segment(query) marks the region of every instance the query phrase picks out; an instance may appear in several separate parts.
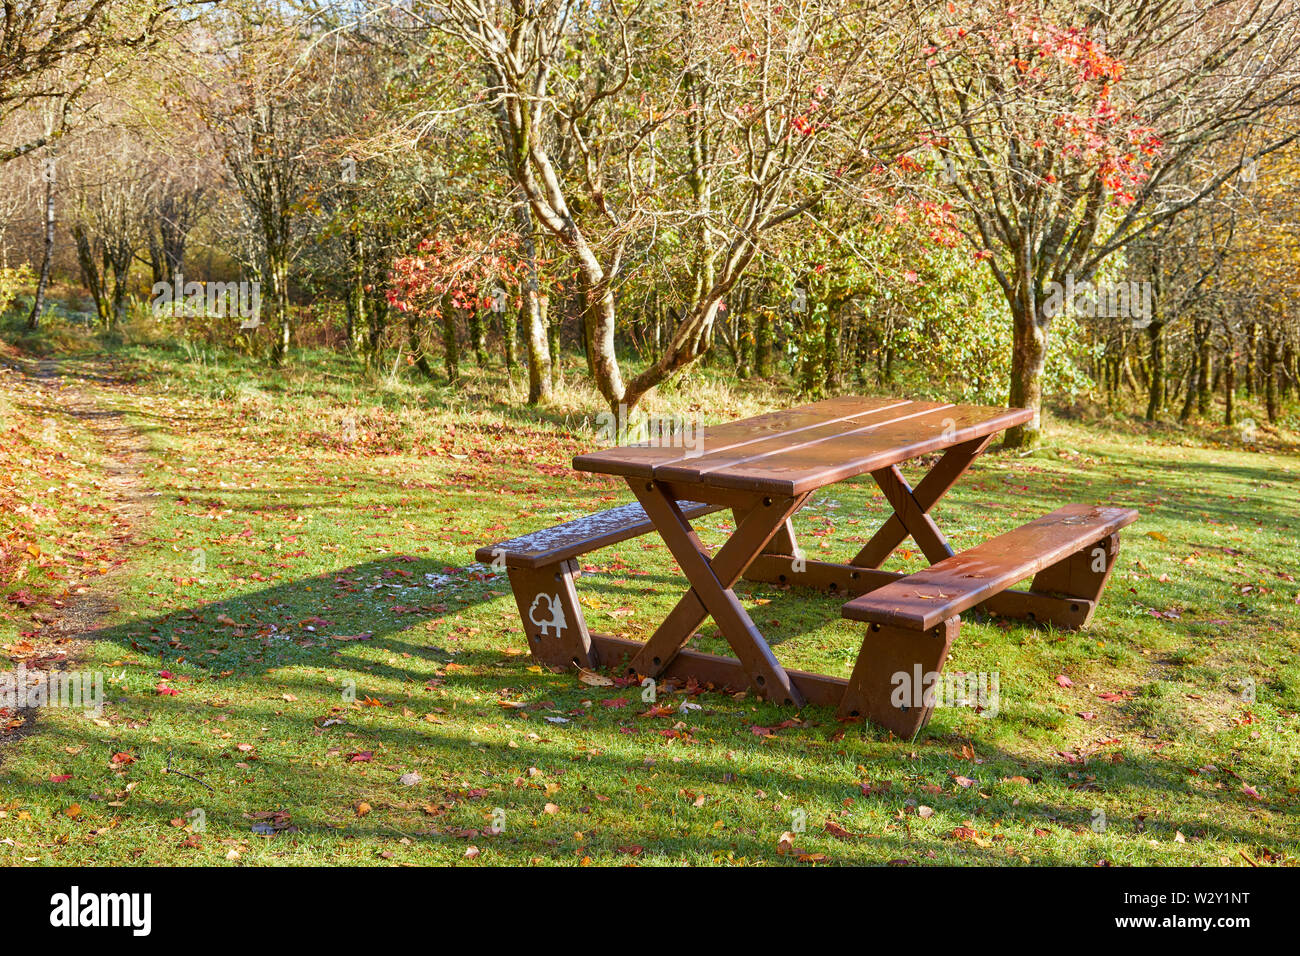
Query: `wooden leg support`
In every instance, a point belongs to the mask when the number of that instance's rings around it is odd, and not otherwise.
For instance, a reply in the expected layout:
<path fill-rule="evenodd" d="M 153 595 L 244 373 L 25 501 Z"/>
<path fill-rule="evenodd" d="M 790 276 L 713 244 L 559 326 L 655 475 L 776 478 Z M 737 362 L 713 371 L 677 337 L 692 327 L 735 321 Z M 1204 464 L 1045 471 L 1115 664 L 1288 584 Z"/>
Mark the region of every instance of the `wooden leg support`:
<path fill-rule="evenodd" d="M 935 706 L 934 692 L 950 649 L 960 629 L 960 617 L 954 617 L 926 632 L 880 624 L 870 624 L 838 711 L 840 718 L 862 717 L 891 731 L 901 738 L 910 739 L 925 726 Z"/>
<path fill-rule="evenodd" d="M 1027 620 L 1037 623 L 1048 623 L 1060 629 L 1081 629 L 1089 624 L 1096 609 L 1102 592 L 1114 568 L 1119 550 L 1119 536 L 1118 532 L 1086 547 L 1055 564 L 1037 573 L 1027 591 L 1009 590 L 990 598 L 981 605 L 980 609 L 1007 618 Z"/>
<path fill-rule="evenodd" d="M 1084 606 L 1082 621 L 1057 626 L 1084 627 L 1090 622 L 1102 592 L 1114 570 L 1119 550 L 1119 534 L 1115 533 L 1077 552 L 1064 560 L 1041 571 L 1034 577 L 1031 588 L 1035 592 L 1061 595 Z"/>
<path fill-rule="evenodd" d="M 733 536 L 711 557 L 682 515 L 668 488 L 658 483 L 628 479 L 632 489 L 691 584 L 691 588 L 630 663 L 629 669 L 641 675 L 658 676 L 668 667 L 697 628 L 710 616 L 716 621 L 722 637 L 726 639 L 754 690 L 768 700 L 795 705 L 803 704 L 802 695 L 773 654 L 732 589 L 746 566 L 783 528 L 807 497 L 762 497 L 747 509 Z"/>
<path fill-rule="evenodd" d="M 508 567 L 508 574 L 533 658 L 540 663 L 566 667 L 575 666 L 594 667 L 597 660 L 592 648 L 592 643 L 576 593 L 574 579 L 579 573 L 577 562 L 570 560 L 536 569 Z"/>

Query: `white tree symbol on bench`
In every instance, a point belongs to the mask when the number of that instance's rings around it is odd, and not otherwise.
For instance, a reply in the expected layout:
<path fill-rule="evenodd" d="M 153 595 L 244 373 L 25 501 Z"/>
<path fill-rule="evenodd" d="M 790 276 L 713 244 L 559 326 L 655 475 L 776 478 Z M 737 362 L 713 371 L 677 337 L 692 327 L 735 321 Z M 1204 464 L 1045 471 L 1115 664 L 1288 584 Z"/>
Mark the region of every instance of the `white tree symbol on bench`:
<path fill-rule="evenodd" d="M 542 637 L 551 636 L 549 630 L 554 629 L 554 636 L 558 637 L 561 631 L 566 627 L 567 623 L 559 597 L 541 593 L 535 597 L 529 609 L 529 619 L 536 625 L 540 627 Z M 545 618 L 539 620 L 535 613 L 543 599 L 546 603 L 549 619 Z"/>

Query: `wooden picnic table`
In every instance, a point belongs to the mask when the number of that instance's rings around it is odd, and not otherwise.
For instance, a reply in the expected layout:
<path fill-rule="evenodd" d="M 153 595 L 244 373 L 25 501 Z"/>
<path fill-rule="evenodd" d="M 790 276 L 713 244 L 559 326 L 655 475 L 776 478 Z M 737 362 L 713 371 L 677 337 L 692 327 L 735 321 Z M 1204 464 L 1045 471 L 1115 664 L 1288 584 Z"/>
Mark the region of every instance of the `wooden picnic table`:
<path fill-rule="evenodd" d="M 839 706 L 842 715 L 867 717 L 901 732 L 915 732 L 929 717 L 929 708 L 889 709 L 883 702 L 892 673 L 922 665 L 937 675 L 957 633 L 960 612 L 973 607 L 998 614 L 1078 628 L 1088 622 L 1118 553 L 1118 529 L 1137 517 L 1128 509 L 1071 505 L 957 556 L 930 513 L 1000 431 L 1031 420 L 1032 410 L 884 398 L 838 397 L 701 430 L 690 448 L 643 443 L 578 455 L 575 469 L 625 478 L 638 503 L 480 550 L 480 559 L 504 555 L 534 655 L 550 662 L 614 665 L 642 677 L 682 677 L 729 687 L 749 687 L 771 701 Z M 576 555 L 654 529 L 682 568 L 688 589 L 647 642 L 587 632 L 573 587 Z M 843 616 L 867 622 L 869 631 L 850 679 L 784 669 L 732 588 L 742 576 L 750 580 L 807 586 L 848 599 Z M 800 551 L 790 520 L 817 490 L 870 473 L 893 512 L 852 559 L 842 563 L 810 559 Z M 691 518 L 724 508 L 733 511 L 735 530 L 716 552 L 705 547 L 690 525 Z M 911 576 L 880 569 L 909 535 L 932 565 Z M 710 617 L 736 657 L 708 654 L 683 647 Z M 914 486 L 904 477 L 899 464 L 940 452 L 940 457 Z M 580 625 L 554 650 L 545 642 L 546 625 Z M 559 616 L 538 621 L 539 594 Z M 1029 591 L 1012 591 L 1009 586 L 1036 574 Z"/>

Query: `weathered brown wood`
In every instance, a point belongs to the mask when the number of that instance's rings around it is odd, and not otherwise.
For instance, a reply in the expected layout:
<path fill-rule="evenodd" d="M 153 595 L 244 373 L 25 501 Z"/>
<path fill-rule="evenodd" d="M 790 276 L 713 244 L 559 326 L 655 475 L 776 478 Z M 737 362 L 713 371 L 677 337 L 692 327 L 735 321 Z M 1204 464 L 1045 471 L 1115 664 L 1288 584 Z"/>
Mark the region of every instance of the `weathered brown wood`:
<path fill-rule="evenodd" d="M 1086 625 L 1114 569 L 1119 550 L 1120 538 L 1118 533 L 1114 533 L 1077 552 L 1061 561 L 1038 572 L 1031 585 L 1034 591 L 1060 594 L 1072 599 L 1077 603 L 1088 605 L 1088 610 L 1080 626 Z"/>
<path fill-rule="evenodd" d="M 842 595 L 848 597 L 866 593 L 897 580 L 901 575 L 896 572 L 887 572 L 806 558 L 797 565 L 793 556 L 786 554 L 764 553 L 757 556 L 744 573 L 744 578 L 751 581 L 811 588 L 825 593 Z"/>
<path fill-rule="evenodd" d="M 803 571 L 795 570 L 791 557 L 764 553 L 759 555 L 744 572 L 744 578 L 751 581 L 811 588 L 830 594 L 850 598 L 870 592 L 905 577 L 904 573 L 857 567 L 853 565 L 807 559 L 802 565 Z M 1060 628 L 1079 628 L 1087 624 L 1096 605 L 1095 601 L 1020 590 L 1006 590 L 989 597 L 973 609 L 1000 617 L 1051 623 Z"/>
<path fill-rule="evenodd" d="M 802 498 L 765 499 L 752 510 L 711 562 L 703 546 L 681 514 L 674 500 L 656 483 L 629 478 L 629 483 L 692 586 L 674 611 L 642 649 L 633 664 L 638 673 L 653 675 L 668 663 L 707 615 L 713 618 L 758 692 L 771 701 L 798 704 L 803 700 L 731 588 L 750 560 L 764 547 L 786 519 L 804 503 Z"/>
<path fill-rule="evenodd" d="M 912 497 L 923 512 L 928 513 L 947 492 L 965 473 L 995 436 L 989 434 L 949 448 L 931 470 L 925 475 L 912 492 Z M 852 560 L 851 564 L 869 568 L 879 568 L 906 538 L 910 532 L 897 515 L 892 515 Z"/>
<path fill-rule="evenodd" d="M 831 440 L 866 434 L 885 428 L 940 413 L 946 413 L 957 406 L 936 402 L 900 402 L 865 411 L 853 417 L 840 419 L 817 426 L 784 433 L 723 449 L 707 448 L 705 454 L 655 466 L 655 477 L 660 480 L 680 482 L 687 485 L 715 484 L 712 475 L 741 473 L 752 464 L 777 456 L 784 456 L 803 451 L 814 454 L 819 446 Z"/>
<path fill-rule="evenodd" d="M 910 739 L 925 726 L 933 710 L 933 702 L 926 700 L 923 692 L 928 675 L 939 675 L 960 627 L 960 618 L 954 617 L 934 627 L 921 631 L 878 624 L 870 624 L 838 710 L 840 718 L 863 717 L 905 739 Z"/>
<path fill-rule="evenodd" d="M 754 493 L 732 489 L 722 489 L 704 485 L 689 485 L 665 481 L 658 482 L 672 498 L 678 501 L 700 501 L 723 508 L 744 510 L 751 506 L 756 497 Z"/>
<path fill-rule="evenodd" d="M 584 454 L 574 458 L 573 465 L 576 470 L 631 477 L 649 478 L 656 476 L 658 467 L 762 441 L 773 436 L 795 436 L 806 430 L 849 419 L 881 409 L 912 404 L 905 400 L 847 396 L 828 399 L 785 410 L 780 410 L 736 422 L 700 428 L 696 449 L 638 443 Z"/>
<path fill-rule="evenodd" d="M 788 517 L 763 550 L 766 553 L 782 555 L 790 555 L 792 560 L 798 549 L 795 535 L 791 520 Z M 732 512 L 737 528 L 751 508 L 733 508 Z"/>
<path fill-rule="evenodd" d="M 948 406 L 885 424 L 870 426 L 813 443 L 768 441 L 768 453 L 754 457 L 729 456 L 710 462 L 710 455 L 655 469 L 656 477 L 719 487 L 790 496 L 893 465 L 906 460 L 983 437 L 1029 420 L 1033 413 L 1024 409 L 1001 409 L 976 406 Z"/>
<path fill-rule="evenodd" d="M 500 560 L 508 567 L 535 568 L 546 567 L 650 532 L 655 529 L 640 504 L 635 502 L 477 549 L 475 556 L 481 563 L 490 564 Z M 682 499 L 678 504 L 684 516 L 691 519 L 721 510 L 723 506 Z"/>
<path fill-rule="evenodd" d="M 953 551 L 946 538 L 924 506 L 916 498 L 912 489 L 896 465 L 892 465 L 888 468 L 873 472 L 872 476 L 894 509 L 894 517 L 909 533 L 932 564 L 952 556 Z"/>
<path fill-rule="evenodd" d="M 1075 504 L 1066 506 L 1025 525 L 847 603 L 842 612 L 847 618 L 926 630 L 1004 590 L 1016 582 L 1058 562 L 1087 545 L 1112 534 L 1138 518 L 1132 509 L 1099 507 Z"/>
<path fill-rule="evenodd" d="M 1088 621 L 1115 562 L 1119 529 L 1137 517 L 1128 509 L 1070 506 L 956 556 L 929 513 L 999 431 L 1030 419 L 1030 411 L 871 399 L 835 399 L 707 430 L 697 450 L 636 446 L 578 457 L 575 468 L 626 476 L 643 512 L 633 521 L 598 521 L 572 530 L 574 540 L 530 542 L 516 550 L 528 561 L 572 546 L 588 550 L 657 529 L 691 586 L 646 644 L 587 632 L 573 587 L 576 551 L 552 568 L 511 567 L 511 581 L 534 655 L 547 663 L 615 666 L 649 676 L 693 679 L 721 687 L 754 689 L 767 699 L 790 703 L 835 704 L 843 717 L 862 716 L 909 738 L 925 725 L 934 701 L 894 695 L 902 674 L 922 696 L 931 677 L 937 682 L 964 611 L 975 607 L 995 614 L 1079 626 Z M 750 579 L 811 586 L 850 597 L 842 613 L 870 624 L 850 680 L 786 670 L 779 664 L 732 589 L 741 574 Z M 790 518 L 818 487 L 868 472 L 875 477 L 895 513 L 848 565 L 815 560 L 799 554 Z M 737 528 L 713 557 L 690 526 L 688 500 L 701 512 L 732 508 Z M 878 569 L 909 533 L 934 564 L 908 577 Z M 705 654 L 683 646 L 711 616 L 736 657 Z M 903 461 L 946 448 L 943 458 L 913 489 L 897 466 Z M 1031 591 L 1009 591 L 1010 584 L 1035 575 Z M 490 549 L 479 549 L 480 561 L 494 557 Z"/>
<path fill-rule="evenodd" d="M 593 657 L 590 637 L 574 586 L 574 578 L 578 571 L 575 561 L 568 561 L 543 568 L 509 567 L 507 571 L 532 656 L 537 662 L 561 666 L 593 667 L 597 659 Z"/>
<path fill-rule="evenodd" d="M 682 648 L 660 673 L 657 679 L 694 680 L 701 684 L 711 684 L 718 688 L 737 691 L 753 690 L 752 682 L 738 659 Z M 847 684 L 846 679 L 795 670 L 786 670 L 787 675 L 805 703 L 819 706 L 836 707 L 843 697 Z M 615 672 L 626 672 L 630 660 L 639 652 L 642 646 L 639 642 L 594 632 L 591 638 L 601 665 Z"/>

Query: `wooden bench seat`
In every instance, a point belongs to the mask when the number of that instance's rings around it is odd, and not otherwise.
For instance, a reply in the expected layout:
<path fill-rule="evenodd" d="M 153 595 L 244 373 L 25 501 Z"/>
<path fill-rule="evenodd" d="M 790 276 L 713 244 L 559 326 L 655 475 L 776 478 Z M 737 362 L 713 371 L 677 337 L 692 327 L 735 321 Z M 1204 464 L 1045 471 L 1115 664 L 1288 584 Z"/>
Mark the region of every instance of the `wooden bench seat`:
<path fill-rule="evenodd" d="M 502 559 L 507 567 L 538 568 L 558 563 L 651 532 L 653 525 L 638 502 L 632 503 L 589 515 L 492 545 L 478 548 L 475 559 L 486 564 Z M 689 519 L 722 510 L 722 506 L 682 501 L 681 509 L 684 516 Z"/>
<path fill-rule="evenodd" d="M 849 601 L 841 609 L 845 618 L 925 631 L 1003 591 L 1018 582 L 1079 552 L 1081 548 L 1100 542 L 1138 518 L 1136 510 L 1070 504 L 1025 525 Z"/>
<path fill-rule="evenodd" d="M 534 659 L 540 662 L 562 666 L 596 667 L 598 662 L 573 583 L 580 573 L 575 557 L 652 532 L 654 526 L 639 503 L 631 503 L 477 549 L 476 560 L 506 570 Z M 721 510 L 723 506 L 682 501 L 679 508 L 687 520 Z"/>
<path fill-rule="evenodd" d="M 1015 614 L 1017 594 L 1026 602 L 1041 595 L 1059 595 L 1069 600 L 1073 609 L 1084 611 L 1058 623 L 1071 627 L 1086 623 L 1113 569 L 1118 552 L 1118 531 L 1139 517 L 1133 509 L 1071 504 L 914 574 L 904 576 L 846 602 L 842 616 L 871 625 L 840 708 L 841 716 L 864 716 L 902 736 L 912 736 L 924 726 L 934 707 L 933 699 L 914 696 L 899 704 L 898 687 L 923 682 L 933 688 L 959 630 L 961 612 L 996 599 L 998 612 L 1036 619 L 1031 611 Z M 1030 592 L 1008 592 L 1010 586 L 1034 574 Z"/>

